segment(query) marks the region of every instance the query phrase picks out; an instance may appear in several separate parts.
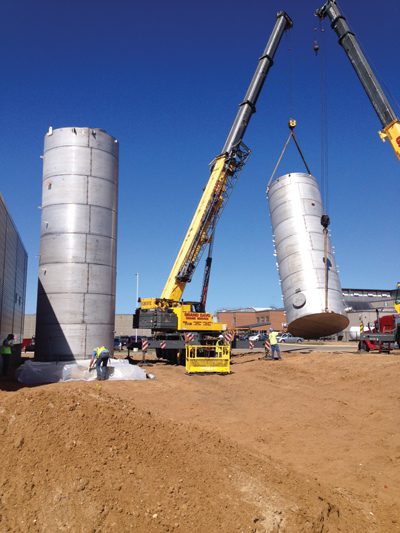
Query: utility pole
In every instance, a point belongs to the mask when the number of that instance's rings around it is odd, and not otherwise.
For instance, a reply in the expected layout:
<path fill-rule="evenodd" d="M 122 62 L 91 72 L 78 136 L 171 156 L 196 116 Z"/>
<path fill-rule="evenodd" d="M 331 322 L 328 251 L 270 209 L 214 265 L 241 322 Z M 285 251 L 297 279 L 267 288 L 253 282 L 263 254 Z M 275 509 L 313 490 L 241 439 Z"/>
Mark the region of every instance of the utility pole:
<path fill-rule="evenodd" d="M 137 271 L 136 276 L 136 304 L 138 303 L 139 295 L 139 274 Z M 136 327 L 135 332 L 135 342 L 137 342 L 138 331 Z"/>

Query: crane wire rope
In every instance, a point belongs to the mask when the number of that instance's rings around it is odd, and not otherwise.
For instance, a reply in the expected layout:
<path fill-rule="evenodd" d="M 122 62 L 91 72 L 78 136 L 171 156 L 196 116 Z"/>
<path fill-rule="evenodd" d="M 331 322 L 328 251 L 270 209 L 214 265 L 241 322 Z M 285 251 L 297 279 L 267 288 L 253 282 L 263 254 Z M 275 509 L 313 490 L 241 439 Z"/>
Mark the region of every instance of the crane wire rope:
<path fill-rule="evenodd" d="M 282 151 L 275 166 L 267 184 L 267 188 L 266 189 L 268 194 L 269 189 L 277 170 L 284 155 L 291 139 L 293 138 L 293 140 L 298 151 L 306 168 L 308 174 L 311 175 L 310 169 L 306 161 L 295 134 L 294 133 L 294 129 L 296 125 L 296 121 L 294 119 L 290 119 L 288 123 L 290 131 L 289 135 L 286 141 Z"/>
<path fill-rule="evenodd" d="M 328 110 L 327 99 L 327 71 L 326 67 L 327 61 L 327 50 L 325 36 L 325 30 L 321 19 L 319 19 L 319 28 L 315 28 L 315 32 L 319 30 L 321 36 L 322 50 L 319 55 L 320 48 L 318 41 L 314 41 L 314 51 L 316 56 L 319 56 L 320 92 L 320 151 L 321 193 L 323 209 L 325 213 L 329 210 L 329 190 L 328 141 L 328 118 L 327 114 Z M 328 301 L 329 291 L 329 270 L 330 266 L 329 253 L 329 231 L 328 229 L 330 221 L 328 215 L 323 214 L 321 218 L 321 224 L 323 227 L 323 242 L 324 250 L 323 254 L 324 270 L 324 288 L 325 312 L 329 311 Z"/>
<path fill-rule="evenodd" d="M 321 35 L 321 39 L 322 49 L 320 54 L 318 54 L 320 58 L 319 64 L 320 84 L 320 154 L 321 184 L 323 203 L 327 212 L 329 209 L 329 177 L 328 154 L 329 149 L 328 138 L 328 118 L 327 114 L 328 110 L 327 99 L 327 71 L 326 67 L 327 61 L 327 49 L 325 39 L 325 30 L 323 26 L 323 22 L 320 18 L 319 23 L 319 32 Z"/>
<path fill-rule="evenodd" d="M 295 116 L 294 109 L 294 65 L 293 54 L 292 37 L 291 32 L 286 32 L 285 37 L 287 42 L 288 58 L 288 102 L 289 116 Z"/>
<path fill-rule="evenodd" d="M 279 166 L 286 151 L 290 141 L 292 138 L 299 153 L 306 169 L 307 173 L 311 175 L 311 172 L 300 146 L 294 131 L 297 121 L 291 118 L 288 122 L 290 132 L 285 144 L 271 175 L 268 181 L 266 189 L 267 195 L 274 177 Z M 289 56 L 288 67 L 288 102 L 289 116 L 294 116 L 294 89 L 293 91 L 294 83 L 293 84 L 294 76 L 294 62 L 292 41 L 292 37 L 290 33 L 288 33 L 284 36 L 287 40 L 288 58 Z"/>
<path fill-rule="evenodd" d="M 210 235 L 208 245 L 208 253 L 205 265 L 203 276 L 203 280 L 201 292 L 200 305 L 200 311 L 205 312 L 208 293 L 209 283 L 210 279 L 211 269 L 213 258 L 213 248 L 215 235 L 216 225 L 216 218 L 212 225 L 212 229 Z"/>

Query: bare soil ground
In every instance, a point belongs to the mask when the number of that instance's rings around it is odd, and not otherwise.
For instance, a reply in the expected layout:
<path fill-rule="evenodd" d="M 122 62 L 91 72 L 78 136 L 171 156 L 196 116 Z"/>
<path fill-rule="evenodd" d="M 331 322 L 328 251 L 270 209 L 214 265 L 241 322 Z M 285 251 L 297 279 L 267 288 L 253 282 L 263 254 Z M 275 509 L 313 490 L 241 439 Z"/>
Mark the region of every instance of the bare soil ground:
<path fill-rule="evenodd" d="M 58 384 L 14 390 L 5 382 L 0 393 L 0 444 L 2 452 L 0 475 L 0 531 L 75 532 L 131 531 L 140 532 L 393 532 L 400 531 L 400 420 L 400 355 L 363 355 L 321 352 L 309 355 L 305 353 L 283 354 L 283 361 L 265 361 L 256 353 L 239 355 L 233 358 L 232 375 L 187 376 L 183 368 L 159 363 L 149 369 L 158 379 L 144 382 L 103 382 Z"/>

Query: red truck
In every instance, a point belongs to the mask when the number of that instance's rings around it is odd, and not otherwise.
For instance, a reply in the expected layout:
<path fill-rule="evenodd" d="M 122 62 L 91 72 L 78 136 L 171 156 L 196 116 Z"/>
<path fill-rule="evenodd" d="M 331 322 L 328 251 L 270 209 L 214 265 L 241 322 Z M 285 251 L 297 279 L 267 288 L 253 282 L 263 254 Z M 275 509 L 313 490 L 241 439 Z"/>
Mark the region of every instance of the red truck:
<path fill-rule="evenodd" d="M 21 352 L 34 352 L 35 350 L 35 338 L 33 337 L 31 338 L 24 338 L 22 342 L 21 348 Z"/>
<path fill-rule="evenodd" d="M 360 335 L 359 350 L 368 352 L 374 350 L 378 350 L 379 353 L 384 352 L 389 353 L 396 342 L 400 348 L 400 315 L 396 314 L 388 315 L 380 317 L 377 310 L 377 319 L 374 323 L 374 328 L 370 331 L 361 333 Z"/>

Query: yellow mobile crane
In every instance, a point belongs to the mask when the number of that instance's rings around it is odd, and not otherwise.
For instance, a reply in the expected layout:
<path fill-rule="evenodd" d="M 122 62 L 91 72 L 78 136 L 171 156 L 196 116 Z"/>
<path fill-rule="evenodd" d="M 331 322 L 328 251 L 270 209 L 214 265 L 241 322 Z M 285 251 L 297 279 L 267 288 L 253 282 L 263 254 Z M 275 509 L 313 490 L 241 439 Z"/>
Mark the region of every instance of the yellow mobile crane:
<path fill-rule="evenodd" d="M 339 43 L 343 48 L 364 88 L 367 95 L 371 103 L 375 110 L 382 125 L 382 130 L 378 132 L 382 140 L 389 140 L 396 155 L 400 160 L 400 120 L 396 115 L 384 93 L 382 88 L 372 70 L 358 43 L 354 33 L 351 30 L 345 18 L 340 11 L 335 0 L 328 0 L 321 8 L 316 11 L 315 15 L 321 19 L 328 17 L 331 22 L 331 26 L 339 37 Z"/>
<path fill-rule="evenodd" d="M 135 310 L 133 327 L 151 329 L 152 337 L 148 339 L 150 348 L 156 348 L 158 356 L 166 358 L 174 362 L 183 362 L 183 351 L 189 340 L 194 344 L 204 342 L 205 338 L 209 347 L 218 344 L 218 337 L 226 329 L 226 325 L 214 322 L 211 314 L 205 312 L 205 308 L 211 259 L 211 252 L 215 228 L 225 203 L 251 151 L 243 142 L 244 135 L 251 118 L 256 109 L 255 106 L 269 70 L 272 65 L 275 53 L 285 30 L 291 28 L 293 24 L 289 16 L 284 11 L 277 13 L 277 19 L 265 49 L 258 63 L 257 67 L 221 152 L 213 161 L 210 176 L 160 298 L 140 298 L 141 307 Z M 184 302 L 182 298 L 186 284 L 190 282 L 203 252 L 208 244 L 210 249 L 206 264 L 201 302 Z"/>

